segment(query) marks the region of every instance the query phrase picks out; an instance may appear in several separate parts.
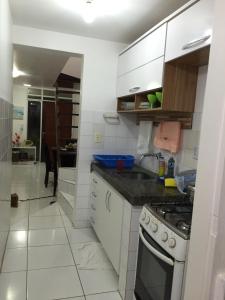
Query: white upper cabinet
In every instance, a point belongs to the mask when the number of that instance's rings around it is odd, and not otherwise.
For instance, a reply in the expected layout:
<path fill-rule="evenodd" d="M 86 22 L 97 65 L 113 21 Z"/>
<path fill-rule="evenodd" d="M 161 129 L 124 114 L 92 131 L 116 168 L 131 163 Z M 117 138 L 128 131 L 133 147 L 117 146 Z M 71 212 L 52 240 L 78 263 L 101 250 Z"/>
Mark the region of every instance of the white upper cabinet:
<path fill-rule="evenodd" d="M 164 56 L 161 57 L 145 65 L 130 72 L 125 74 L 118 78 L 117 85 L 117 96 L 120 97 L 129 95 L 149 90 L 156 89 L 162 87 L 163 68 L 164 64 Z"/>
<path fill-rule="evenodd" d="M 210 44 L 211 42 L 212 31 L 213 15 L 213 0 L 201 0 L 195 4 L 179 15 L 173 19 L 168 23 L 165 60 L 169 61 Z"/>
<path fill-rule="evenodd" d="M 164 55 L 165 50 L 166 30 L 166 23 L 144 38 L 139 42 L 128 50 L 119 56 L 118 75 L 119 76 L 139 67 L 159 57 Z"/>

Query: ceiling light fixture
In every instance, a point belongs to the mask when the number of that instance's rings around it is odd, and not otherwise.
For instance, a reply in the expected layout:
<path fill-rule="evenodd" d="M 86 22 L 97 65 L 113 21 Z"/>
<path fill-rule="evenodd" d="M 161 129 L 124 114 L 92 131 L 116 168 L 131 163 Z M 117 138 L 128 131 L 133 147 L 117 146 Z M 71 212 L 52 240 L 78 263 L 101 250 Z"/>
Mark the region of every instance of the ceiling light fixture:
<path fill-rule="evenodd" d="M 25 82 L 24 86 L 27 87 L 31 87 L 33 85 L 30 84 L 26 84 Z"/>
<path fill-rule="evenodd" d="M 83 18 L 86 23 L 91 23 L 95 20 L 96 16 L 96 12 L 95 12 L 93 4 L 93 0 L 86 0 L 86 5 L 84 6 L 86 6 L 83 12 Z"/>
<path fill-rule="evenodd" d="M 78 14 L 83 18 L 85 22 L 90 23 L 92 23 L 95 19 L 108 16 L 112 16 L 123 13 L 123 12 L 128 10 L 131 5 L 127 0 L 75 0 L 54 0 L 56 1 L 63 7 Z"/>
<path fill-rule="evenodd" d="M 13 78 L 16 78 L 20 76 L 23 76 L 28 75 L 26 73 L 18 69 L 16 65 L 13 66 L 13 70 L 12 74 Z"/>

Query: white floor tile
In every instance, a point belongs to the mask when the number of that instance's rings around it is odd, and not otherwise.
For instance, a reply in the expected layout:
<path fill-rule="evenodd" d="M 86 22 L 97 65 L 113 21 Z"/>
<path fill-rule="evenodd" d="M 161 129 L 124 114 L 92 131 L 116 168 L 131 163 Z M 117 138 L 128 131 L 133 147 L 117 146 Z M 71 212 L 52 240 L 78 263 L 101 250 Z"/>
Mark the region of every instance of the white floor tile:
<path fill-rule="evenodd" d="M 58 299 L 61 300 L 85 300 L 85 298 L 83 297 L 76 297 L 74 298 L 68 298 Z"/>
<path fill-rule="evenodd" d="M 62 213 L 62 217 L 65 228 L 67 228 L 69 231 L 69 229 L 73 229 L 74 226 L 73 225 L 71 221 L 68 217 L 67 215 L 63 214 Z"/>
<path fill-rule="evenodd" d="M 119 290 L 118 289 L 118 277 L 115 272 L 114 270 L 79 270 L 79 275 L 81 279 L 82 285 L 84 289 L 85 295 L 89 295 L 99 293 L 110 292 Z"/>
<path fill-rule="evenodd" d="M 0 300 L 26 300 L 26 272 L 16 272 L 12 273 L 4 273 L 0 274 Z"/>
<path fill-rule="evenodd" d="M 69 247 L 70 246 L 62 245 L 57 245 L 55 246 L 31 247 L 28 248 L 28 269 L 30 270 L 34 269 L 49 268 L 53 267 L 70 266 L 74 265 L 74 263 L 71 251 Z"/>
<path fill-rule="evenodd" d="M 7 244 L 7 248 L 17 248 L 26 247 L 27 245 L 27 231 L 10 231 L 9 234 Z"/>
<path fill-rule="evenodd" d="M 17 216 L 15 217 L 11 217 L 10 224 L 10 230 L 27 230 L 28 228 L 28 216 Z"/>
<path fill-rule="evenodd" d="M 28 216 L 29 210 L 29 202 L 19 202 L 18 207 L 16 208 L 11 208 L 11 216 L 15 218 L 16 217 L 23 217 Z"/>
<path fill-rule="evenodd" d="M 16 248 L 14 249 L 7 249 L 5 253 L 4 258 L 2 270 L 2 272 L 9 272 L 22 271 L 26 271 L 27 269 L 27 248 Z"/>
<path fill-rule="evenodd" d="M 51 245 L 68 244 L 68 241 L 65 230 L 64 228 L 59 228 L 57 229 L 51 229 L 33 230 L 29 231 L 28 238 L 28 245 L 31 246 L 40 246 Z"/>
<path fill-rule="evenodd" d="M 38 270 L 28 271 L 28 300 L 44 300 L 61 299 L 65 299 L 71 297 L 82 296 L 83 294 L 77 272 L 75 267 L 68 267 L 64 268 L 59 268 Z"/>
<path fill-rule="evenodd" d="M 104 293 L 93 295 L 86 296 L 86 300 L 122 300 L 121 297 L 118 292 L 112 292 L 108 293 Z M 131 298 L 130 300 L 132 300 Z"/>
<path fill-rule="evenodd" d="M 46 198 L 48 199 L 43 199 L 35 201 L 30 201 L 30 208 L 29 215 L 32 216 L 55 216 L 60 215 L 60 213 L 57 202 L 51 205 L 49 203 L 55 199 L 53 198 Z"/>
<path fill-rule="evenodd" d="M 100 243 L 90 242 L 92 243 L 88 243 L 82 244 L 83 243 L 72 244 L 71 246 L 76 264 L 78 269 L 91 270 L 111 270 L 113 269 L 112 265 L 107 257 L 105 252 L 101 244 Z"/>
<path fill-rule="evenodd" d="M 67 233 L 68 235 L 69 241 L 71 244 L 78 243 L 98 242 L 97 236 L 91 228 L 79 229 L 75 229 L 71 228 L 73 229 L 67 229 Z"/>
<path fill-rule="evenodd" d="M 31 216 L 29 219 L 29 229 L 47 229 L 64 227 L 63 224 L 61 217 L 62 216 L 49 216 L 35 217 Z"/>

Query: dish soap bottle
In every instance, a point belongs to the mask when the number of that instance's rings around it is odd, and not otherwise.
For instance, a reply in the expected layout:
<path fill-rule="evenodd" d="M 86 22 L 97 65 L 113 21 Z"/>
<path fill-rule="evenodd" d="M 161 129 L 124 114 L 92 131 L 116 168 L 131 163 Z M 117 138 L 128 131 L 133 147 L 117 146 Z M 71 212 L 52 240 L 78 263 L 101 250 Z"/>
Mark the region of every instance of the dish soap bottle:
<path fill-rule="evenodd" d="M 163 156 L 160 156 L 159 159 L 159 169 L 158 173 L 159 179 L 160 181 L 164 181 L 165 173 L 165 160 Z"/>
<path fill-rule="evenodd" d="M 174 178 L 175 161 L 173 157 L 169 157 L 171 158 L 168 160 L 168 165 L 167 178 Z"/>

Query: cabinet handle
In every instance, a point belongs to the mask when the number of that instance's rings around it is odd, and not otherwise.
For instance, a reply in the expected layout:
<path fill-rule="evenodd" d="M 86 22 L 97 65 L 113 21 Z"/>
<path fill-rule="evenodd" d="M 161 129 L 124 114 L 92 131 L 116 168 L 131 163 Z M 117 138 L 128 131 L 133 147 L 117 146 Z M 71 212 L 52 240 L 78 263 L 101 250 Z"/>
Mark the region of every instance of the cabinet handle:
<path fill-rule="evenodd" d="M 95 204 L 91 204 L 91 209 L 95 211 L 96 211 L 96 209 L 94 205 Z"/>
<path fill-rule="evenodd" d="M 91 193 L 94 198 L 96 198 L 97 197 L 95 193 L 93 192 Z"/>
<path fill-rule="evenodd" d="M 109 192 L 108 199 L 108 211 L 111 212 L 110 204 L 111 192 Z"/>
<path fill-rule="evenodd" d="M 107 211 L 108 209 L 107 203 L 108 197 L 108 195 L 109 191 L 107 191 L 105 199 L 105 204 Z"/>
<path fill-rule="evenodd" d="M 95 179 L 93 179 L 93 182 L 96 184 L 99 182 Z"/>
<path fill-rule="evenodd" d="M 139 90 L 141 88 L 139 87 L 132 87 L 134 88 L 129 89 L 130 94 L 131 93 Z"/>
<path fill-rule="evenodd" d="M 198 39 L 193 40 L 189 42 L 182 47 L 182 51 L 183 50 L 189 49 L 203 43 L 208 40 L 211 36 L 212 35 L 207 35 L 203 37 Z"/>

